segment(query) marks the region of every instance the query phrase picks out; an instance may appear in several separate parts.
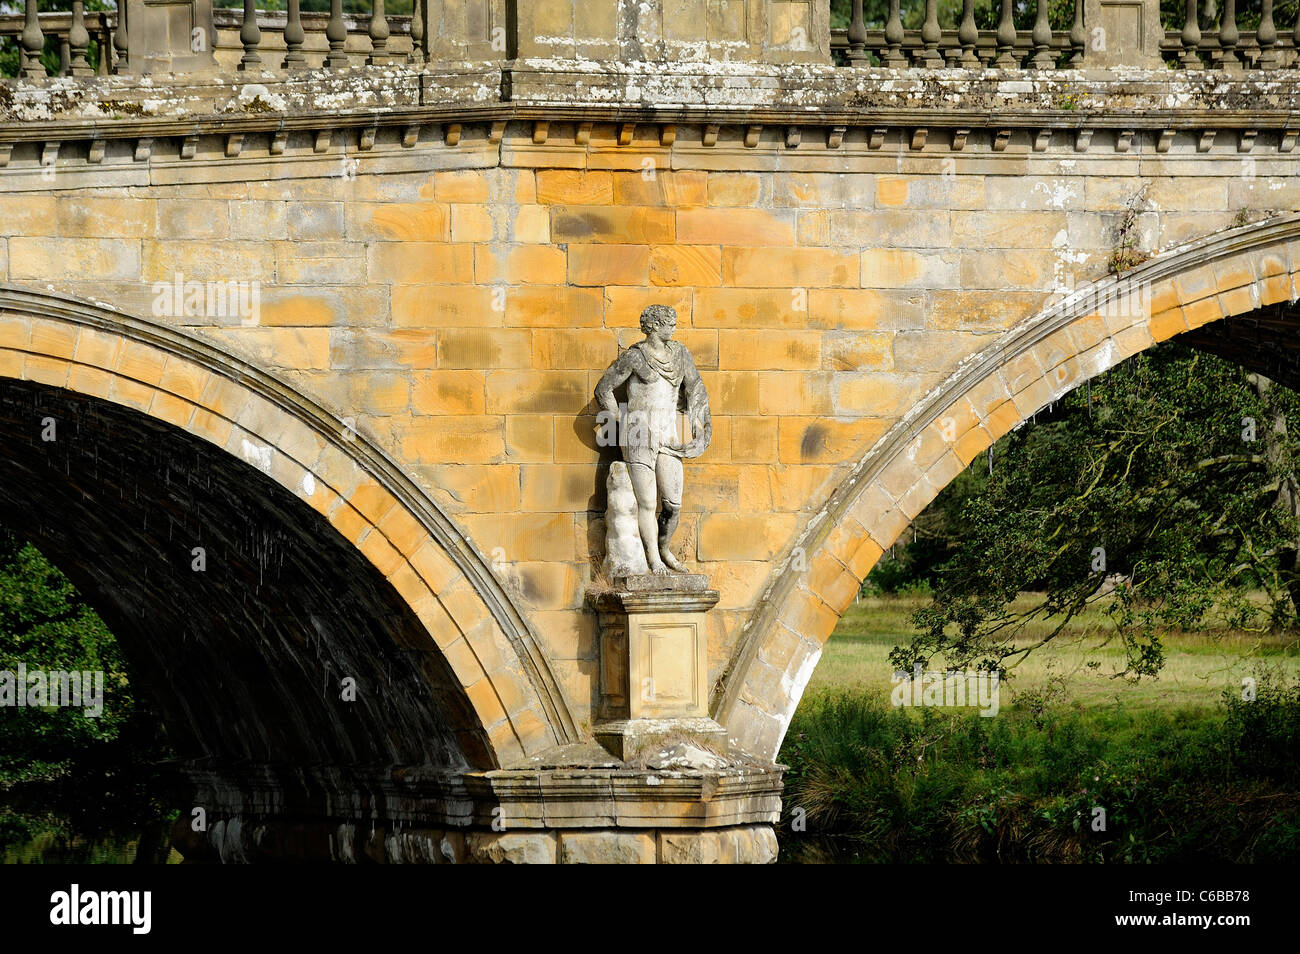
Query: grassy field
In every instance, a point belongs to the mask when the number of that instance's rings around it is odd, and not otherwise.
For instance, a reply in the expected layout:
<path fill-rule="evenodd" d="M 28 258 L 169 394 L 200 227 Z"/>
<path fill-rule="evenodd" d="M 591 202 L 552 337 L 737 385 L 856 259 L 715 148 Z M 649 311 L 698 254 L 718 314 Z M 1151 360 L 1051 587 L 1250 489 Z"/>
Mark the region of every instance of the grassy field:
<path fill-rule="evenodd" d="M 1102 646 L 1105 620 L 1096 613 L 1027 659 L 1000 690 L 997 718 L 936 706 L 897 708 L 891 704 L 889 650 L 912 634 L 909 616 L 924 598 L 863 598 L 845 617 L 828 642 L 777 758 L 786 766 L 785 816 L 778 830 L 784 862 L 1128 862 L 1202 863 L 1300 861 L 1300 648 L 1294 638 L 1174 633 L 1166 638 L 1166 664 L 1159 678 L 1133 683 L 1113 677 L 1124 659 L 1119 646 Z M 1242 679 L 1256 677 L 1258 697 L 1242 699 Z"/>
<path fill-rule="evenodd" d="M 1001 695 L 1002 708 L 1015 707 L 1017 697 L 1053 690 L 1056 703 L 1076 703 L 1087 708 L 1119 705 L 1132 710 L 1214 707 L 1221 702 L 1223 690 L 1240 691 L 1243 677 L 1257 673 L 1261 667 L 1293 679 L 1300 676 L 1300 636 L 1290 634 L 1283 636 L 1233 633 L 1199 634 L 1172 633 L 1166 639 L 1167 664 L 1157 679 L 1144 679 L 1135 684 L 1114 675 L 1123 665 L 1123 651 L 1117 640 L 1102 646 L 1111 626 L 1098 610 L 1073 621 L 1070 628 L 1018 666 Z M 928 601 L 928 597 L 893 596 L 864 598 L 850 608 L 829 640 L 807 688 L 806 697 L 841 689 L 875 690 L 887 695 L 893 670 L 887 659 L 891 648 L 910 639 L 913 632 L 908 616 Z M 1045 623 L 1029 629 L 1030 636 L 1040 636 L 1050 629 Z M 1018 600 L 1017 608 L 1031 606 L 1032 594 Z M 1092 660 L 1102 664 L 1094 669 L 1086 664 Z"/>

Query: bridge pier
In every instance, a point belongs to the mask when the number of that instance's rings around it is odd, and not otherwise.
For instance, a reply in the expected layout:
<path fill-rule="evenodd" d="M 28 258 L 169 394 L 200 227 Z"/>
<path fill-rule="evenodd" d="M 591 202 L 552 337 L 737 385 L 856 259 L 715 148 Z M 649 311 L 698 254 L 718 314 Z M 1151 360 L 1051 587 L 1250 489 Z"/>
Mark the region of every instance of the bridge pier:
<path fill-rule="evenodd" d="M 358 824 L 354 822 L 298 821 L 232 818 L 216 820 L 206 837 L 191 832 L 185 819 L 177 821 L 174 844 L 190 863 L 311 861 L 316 862 L 401 864 L 759 864 L 775 862 L 777 855 L 776 835 L 771 825 L 745 825 L 706 829 L 564 829 L 510 832 Z"/>
<path fill-rule="evenodd" d="M 277 770 L 271 767 L 230 771 L 194 763 L 181 768 L 196 805 L 205 806 L 201 817 L 185 809 L 173 828 L 173 845 L 192 863 L 302 861 L 355 863 L 772 863 L 778 855 L 774 825 L 780 813 L 781 768 L 732 758 L 725 765 L 687 744 L 676 744 L 644 759 L 643 764 L 619 763 L 592 746 L 567 746 L 531 766 L 483 772 L 423 771 L 409 767 L 362 773 L 352 770 Z"/>

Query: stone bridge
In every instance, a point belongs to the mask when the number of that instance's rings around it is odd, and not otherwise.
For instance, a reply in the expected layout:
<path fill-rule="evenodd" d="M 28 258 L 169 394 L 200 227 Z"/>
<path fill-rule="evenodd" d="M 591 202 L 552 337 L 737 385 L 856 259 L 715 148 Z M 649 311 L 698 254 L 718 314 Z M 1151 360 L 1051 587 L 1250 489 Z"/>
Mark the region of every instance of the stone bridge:
<path fill-rule="evenodd" d="M 1300 295 L 1299 76 L 1290 39 L 1254 40 L 1243 68 L 1226 37 L 1201 54 L 1210 69 L 1162 69 L 1151 35 L 1115 36 L 1099 63 L 1061 37 L 942 34 L 928 69 L 929 38 L 909 34 L 893 67 L 887 33 L 832 35 L 824 4 L 803 2 L 419 3 L 400 55 L 365 55 L 280 67 L 286 44 L 257 62 L 196 62 L 131 0 L 131 44 L 156 27 L 174 73 L 122 42 L 109 72 L 46 77 L 25 34 L 25 76 L 0 86 L 0 342 L 1 520 L 35 540 L 94 600 L 162 709 L 186 779 L 210 822 L 186 852 L 229 859 L 311 854 L 348 860 L 749 861 L 773 858 L 781 788 L 775 755 L 824 643 L 873 564 L 945 485 L 1000 436 L 1088 378 L 1173 335 L 1300 385 L 1291 303 Z M 714 441 L 686 470 L 685 508 L 675 550 L 720 593 L 707 618 L 707 711 L 726 731 L 713 756 L 689 745 L 622 762 L 595 744 L 603 690 L 627 665 L 604 655 L 591 595 L 603 591 L 605 476 L 617 451 L 597 446 L 593 387 L 653 302 L 672 305 L 711 396 Z M 175 4 L 203 24 L 204 3 Z"/>

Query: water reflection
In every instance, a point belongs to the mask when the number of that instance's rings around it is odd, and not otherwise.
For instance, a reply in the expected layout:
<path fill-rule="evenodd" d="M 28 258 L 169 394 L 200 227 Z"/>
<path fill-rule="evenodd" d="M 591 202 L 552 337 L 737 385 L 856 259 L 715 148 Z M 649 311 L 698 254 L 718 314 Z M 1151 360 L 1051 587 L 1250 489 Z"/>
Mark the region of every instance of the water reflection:
<path fill-rule="evenodd" d="M 172 847 L 166 825 L 161 832 L 152 827 L 144 830 L 119 830 L 88 833 L 72 831 L 60 824 L 30 832 L 22 840 L 5 844 L 0 850 L 0 860 L 5 864 L 175 864 L 183 860 L 181 855 Z"/>
<path fill-rule="evenodd" d="M 779 847 L 778 864 L 864 864 L 871 863 L 859 842 L 850 836 L 811 835 L 778 830 Z"/>

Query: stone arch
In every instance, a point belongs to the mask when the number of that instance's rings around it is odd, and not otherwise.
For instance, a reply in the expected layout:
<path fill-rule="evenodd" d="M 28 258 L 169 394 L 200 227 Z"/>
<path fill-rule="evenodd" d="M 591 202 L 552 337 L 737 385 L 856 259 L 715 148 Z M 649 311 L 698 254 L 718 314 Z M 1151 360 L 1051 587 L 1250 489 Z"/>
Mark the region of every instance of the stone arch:
<path fill-rule="evenodd" d="M 461 697 L 482 740 L 480 759 L 469 759 L 469 767 L 488 768 L 504 765 L 578 738 L 575 724 L 545 657 L 524 620 L 480 556 L 432 501 L 422 493 L 384 452 L 331 413 L 247 362 L 178 330 L 101 305 L 50 292 L 0 284 L 0 383 L 101 402 L 207 444 L 256 470 L 319 515 L 392 589 L 421 632 L 404 638 L 424 640 L 453 676 L 450 686 L 433 686 L 433 693 Z"/>
<path fill-rule="evenodd" d="M 1240 346 L 1242 335 L 1208 334 L 1207 324 L 1226 329 L 1234 318 L 1300 299 L 1300 215 L 1293 214 L 1218 234 L 1171 250 L 1122 275 L 1108 277 L 1081 288 L 1001 334 L 992 346 L 966 359 L 872 446 L 821 508 L 771 576 L 732 658 L 714 714 L 737 742 L 760 757 L 775 758 L 791 718 L 827 639 L 875 562 L 936 495 L 980 453 L 1048 403 L 1134 354 L 1181 333 L 1209 351 Z M 1278 368 L 1277 362 L 1261 359 L 1261 367 Z"/>

